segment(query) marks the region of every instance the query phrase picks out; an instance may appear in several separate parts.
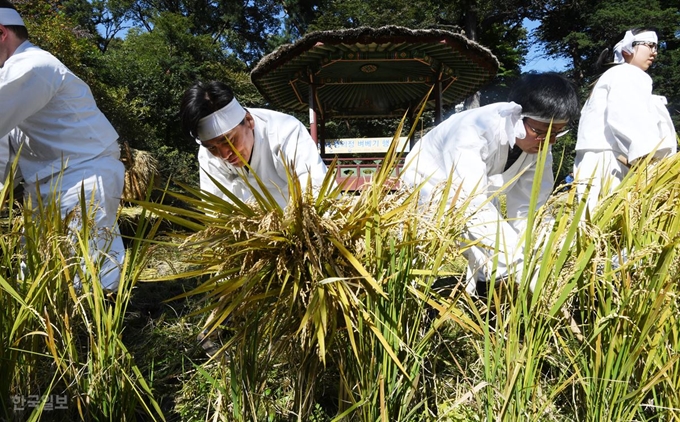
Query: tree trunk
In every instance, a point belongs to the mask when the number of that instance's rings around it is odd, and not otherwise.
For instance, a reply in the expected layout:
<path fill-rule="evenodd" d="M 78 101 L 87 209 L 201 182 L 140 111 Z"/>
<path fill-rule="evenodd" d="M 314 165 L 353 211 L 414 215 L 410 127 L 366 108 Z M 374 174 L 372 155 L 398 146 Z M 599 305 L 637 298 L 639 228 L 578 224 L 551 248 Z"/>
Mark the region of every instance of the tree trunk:
<path fill-rule="evenodd" d="M 576 46 L 570 48 L 571 53 L 571 57 L 573 65 L 573 71 L 572 78 L 575 84 L 579 87 L 581 87 L 583 83 L 584 77 L 583 61 L 577 51 Z"/>

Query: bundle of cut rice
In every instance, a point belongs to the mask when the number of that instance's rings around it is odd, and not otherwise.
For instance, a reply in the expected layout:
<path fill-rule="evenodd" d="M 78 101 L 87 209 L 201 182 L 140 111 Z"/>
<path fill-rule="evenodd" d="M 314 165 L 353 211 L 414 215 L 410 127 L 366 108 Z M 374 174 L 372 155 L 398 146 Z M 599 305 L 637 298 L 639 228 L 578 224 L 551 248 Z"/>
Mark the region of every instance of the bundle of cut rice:
<path fill-rule="evenodd" d="M 136 200 L 146 200 L 149 185 L 153 183 L 153 187 L 159 187 L 160 175 L 158 171 L 158 162 L 149 152 L 130 148 L 128 144 L 124 143 L 121 149 L 121 160 L 125 165 L 125 183 L 122 198 L 123 201 Z"/>

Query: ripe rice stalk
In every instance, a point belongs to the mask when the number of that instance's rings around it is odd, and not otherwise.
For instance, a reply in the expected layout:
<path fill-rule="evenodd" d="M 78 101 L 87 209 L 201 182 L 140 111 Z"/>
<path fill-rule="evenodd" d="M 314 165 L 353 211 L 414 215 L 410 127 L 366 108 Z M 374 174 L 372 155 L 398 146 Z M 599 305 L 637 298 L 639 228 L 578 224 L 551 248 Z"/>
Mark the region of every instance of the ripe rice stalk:
<path fill-rule="evenodd" d="M 577 235 L 578 221 L 571 216 L 582 212 L 582 208 L 567 207 L 564 195 L 554 198 L 541 208 L 537 207 L 538 193 L 548 149 L 543 149 L 539 154 L 528 214 L 527 230 L 524 240 L 524 254 L 521 272 L 490 288 L 486 302 L 470 301 L 469 306 L 484 334 L 473 341 L 482 363 L 479 395 L 476 399 L 487 420 L 553 420 L 555 400 L 564 389 L 563 384 L 571 375 L 557 353 L 560 346 L 555 334 L 565 325 L 563 310 L 573 297 L 574 277 L 581 271 L 578 262 L 587 258 L 589 251 L 574 250 L 564 246 L 573 244 Z M 553 368 L 550 373 L 546 373 L 546 368 Z"/>
<path fill-rule="evenodd" d="M 678 410 L 677 377 L 679 365 L 677 354 L 677 304 L 679 271 L 678 243 L 680 239 L 680 220 L 678 213 L 680 194 L 678 156 L 674 156 L 657 163 L 645 162 L 631 172 L 616 191 L 605 199 L 595 212 L 590 222 L 599 236 L 595 239 L 581 239 L 597 246 L 589 278 L 582 281 L 591 315 L 583 328 L 588 344 L 574 356 L 575 365 L 588 381 L 580 384 L 585 402 L 594 406 L 586 416 L 588 420 L 627 420 L 649 418 L 672 418 Z"/>
<path fill-rule="evenodd" d="M 631 173 L 617 190 L 605 198 L 592 215 L 586 213 L 585 204 L 572 191 L 556 196 L 543 208 L 530 213 L 537 222 L 550 215 L 555 218 L 547 231 L 535 230 L 527 237 L 524 273 L 521 279 L 507 285 L 508 295 L 503 298 L 495 291 L 486 306 L 495 313 L 490 326 L 484 326 L 484 340 L 475 343 L 483 360 L 487 395 L 481 404 L 488 420 L 616 420 L 672 420 L 677 417 L 678 402 L 677 314 L 678 246 L 680 223 L 678 219 L 678 156 L 653 165 L 646 163 Z M 536 283 L 533 293 L 527 289 L 531 275 Z"/>
<path fill-rule="evenodd" d="M 330 167 L 323 185 L 314 193 L 309 186 L 301 186 L 296 176 L 289 171 L 290 203 L 282 210 L 264 188 L 253 189 L 255 201 L 244 203 L 225 189 L 226 200 L 184 185 L 185 193 L 168 193 L 190 206 L 183 209 L 161 204 L 142 204 L 151 211 L 193 232 L 181 246 L 192 259 L 190 263 L 197 269 L 163 279 L 202 277 L 207 281 L 186 295 L 205 295 L 207 305 L 199 312 L 212 313 L 208 329 L 223 326 L 233 334 L 225 348 L 231 353 L 232 380 L 240 380 L 232 390 L 238 397 L 240 420 L 257 417 L 270 368 L 276 358 L 284 358 L 298 371 L 294 374 L 295 402 L 292 410 L 301 421 L 310 413 L 319 374 L 330 365 L 342 373 L 341 387 L 350 407 L 341 410 L 365 415 L 377 413 L 389 419 L 426 408 L 424 360 L 428 349 L 428 338 L 437 325 L 423 326 L 428 302 L 441 309 L 441 321 L 457 318 L 474 327 L 471 320 L 431 292 L 430 287 L 436 276 L 463 252 L 455 238 L 463 231 L 466 220 L 456 212 L 441 210 L 435 219 L 422 216 L 416 191 L 405 189 L 392 192 L 385 187 L 399 156 L 394 143 L 373 182 L 357 196 L 344 194 L 334 183 L 334 162 Z M 378 356 L 377 364 L 368 365 L 368 360 Z M 404 401 L 415 406 L 404 407 Z"/>
<path fill-rule="evenodd" d="M 37 395 L 45 397 L 52 395 L 66 396 L 68 401 L 67 420 L 135 420 L 137 413 L 143 412 L 153 420 L 162 420 L 163 416 L 146 381 L 122 342 L 123 319 L 132 286 L 139 270 L 134 267 L 141 263 L 140 249 L 128 248 L 127 267 L 123 272 L 120 288 L 114 304 L 101 288 L 98 278 L 100 264 L 89 253 L 92 226 L 89 217 L 93 211 L 82 198 L 80 210 L 62 219 L 58 199 L 44 202 L 39 197 L 36 206 L 26 200 L 21 218 L 12 223 L 13 246 L 4 238 L 0 243 L 13 248 L 11 267 L 3 267 L 2 272 L 13 271 L 10 277 L 0 276 L 0 300 L 8 315 L 2 327 L 3 350 L 12 353 L 0 365 L 15 365 L 9 368 L 3 367 L 2 382 L 8 383 L 9 394 L 2 397 Z M 40 420 L 48 416 L 44 403 L 32 409 L 31 415 L 13 414 L 31 420 Z M 73 219 L 79 219 L 79 230 L 74 230 Z M 3 404 L 3 409 L 9 417 L 14 413 Z"/>
<path fill-rule="evenodd" d="M 21 352 L 23 348 L 30 348 L 31 341 L 23 338 L 24 332 L 30 332 L 34 325 L 30 325 L 33 309 L 31 299 L 25 297 L 25 290 L 34 291 L 39 285 L 21 286 L 17 279 L 17 275 L 21 273 L 22 243 L 21 245 L 22 220 L 16 213 L 13 203 L 12 183 L 14 171 L 11 171 L 0 189 L 0 209 L 3 215 L 3 228 L 0 234 L 0 375 L 0 415 L 3 419 L 10 420 L 14 406 L 10 398 L 19 394 L 28 394 L 28 387 L 32 378 L 32 373 L 36 367 L 36 357 Z"/>
<path fill-rule="evenodd" d="M 124 143 L 122 147 L 121 161 L 125 164 L 125 174 L 124 187 L 122 197 L 122 201 L 139 200 L 145 200 L 148 196 L 151 188 L 158 188 L 160 185 L 160 174 L 158 168 L 158 160 L 149 152 L 130 148 L 128 144 Z"/>
<path fill-rule="evenodd" d="M 676 416 L 678 407 L 677 309 L 678 247 L 680 224 L 678 217 L 679 193 L 677 156 L 631 173 L 618 189 L 602 201 L 593 214 L 585 214 L 586 201 L 578 199 L 573 191 L 557 196 L 535 213 L 537 221 L 544 220 L 546 214 L 555 217 L 548 231 L 534 230 L 525 250 L 541 252 L 525 256 L 525 270 L 519 284 L 508 283 L 509 296 L 502 300 L 494 293 L 487 304 L 494 312 L 493 325 L 485 329 L 484 342 L 477 343 L 484 362 L 485 380 L 489 385 L 483 405 L 488 420 L 560 420 L 557 403 L 563 403 L 568 418 L 575 420 L 671 420 Z M 534 292 L 528 290 L 531 275 L 535 281 Z"/>

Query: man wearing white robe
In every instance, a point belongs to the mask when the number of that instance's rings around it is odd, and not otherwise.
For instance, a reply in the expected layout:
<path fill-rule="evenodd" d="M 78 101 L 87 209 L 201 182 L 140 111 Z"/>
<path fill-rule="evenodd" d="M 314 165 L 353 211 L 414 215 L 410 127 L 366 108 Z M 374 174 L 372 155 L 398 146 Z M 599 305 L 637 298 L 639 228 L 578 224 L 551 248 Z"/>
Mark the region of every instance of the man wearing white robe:
<path fill-rule="evenodd" d="M 229 87 L 222 83 L 213 81 L 206 83 L 199 82 L 187 90 L 182 103 L 181 112 L 185 132 L 199 143 L 198 161 L 201 169 L 200 178 L 200 188 L 228 200 L 208 175 L 241 200 L 246 201 L 253 199 L 253 189 L 262 193 L 254 175 L 262 181 L 268 191 L 283 209 L 289 201 L 288 178 L 285 168 L 286 164 L 297 175 L 304 189 L 309 181 L 314 188 L 322 185 L 326 172 L 326 167 L 319 154 L 315 143 L 302 123 L 292 116 L 270 110 L 255 108 L 244 109 L 237 101 Z"/>
<path fill-rule="evenodd" d="M 256 175 L 281 208 L 285 208 L 289 201 L 288 177 L 286 166 L 297 176 L 304 190 L 310 182 L 313 189 L 322 185 L 327 169 L 318 152 L 316 144 L 302 123 L 294 117 L 270 110 L 254 108 L 245 109 L 240 105 L 229 86 L 219 81 L 205 82 L 197 82 L 184 93 L 180 108 L 183 131 L 200 145 L 198 155 L 201 189 L 226 200 L 230 200 L 213 181 L 210 176 L 222 187 L 242 201 L 252 201 L 256 192 L 263 193 L 254 175 Z M 209 335 L 206 329 L 198 337 L 198 341 L 211 357 L 218 349 L 213 340 L 217 341 L 217 333 Z M 213 313 L 208 320 L 215 318 Z"/>
<path fill-rule="evenodd" d="M 60 201 L 62 218 L 79 207 L 81 187 L 88 201 L 93 198 L 96 211 L 93 222 L 99 232 L 91 247 L 92 258 L 101 260 L 100 284 L 111 291 L 117 288 L 125 252 L 116 221 L 116 217 L 124 182 L 124 167 L 119 158 L 120 152 L 115 129 L 97 107 L 89 87 L 51 54 L 28 42 L 28 33 L 21 17 L 9 1 L 0 0 L 0 103 L 0 137 L 6 136 L 12 129 L 18 128 L 17 135 L 11 138 L 17 143 L 12 147 L 16 152 L 21 144 L 21 152 L 18 165 L 24 180 L 24 191 L 27 196 L 40 194 L 45 202 L 56 199 Z M 75 222 L 73 229 L 79 228 Z"/>
<path fill-rule="evenodd" d="M 592 211 L 602 195 L 606 195 L 614 190 L 628 173 L 631 165 L 650 155 L 657 160 L 674 154 L 677 149 L 677 137 L 664 97 L 652 94 L 652 79 L 646 72 L 657 56 L 658 41 L 656 32 L 645 30 L 629 30 L 614 49 L 614 61 L 617 65 L 609 69 L 599 78 L 582 110 L 579 124 L 574 169 L 577 191 L 582 198 L 587 193 L 588 208 Z"/>
<path fill-rule="evenodd" d="M 326 172 L 326 168 L 317 151 L 315 143 L 302 123 L 294 117 L 271 110 L 249 108 L 248 113 L 252 116 L 254 124 L 254 141 L 250 165 L 252 170 L 261 180 L 280 206 L 284 208 L 288 201 L 288 181 L 282 157 L 287 157 L 296 164 L 292 170 L 299 176 L 302 187 L 307 185 L 307 181 L 311 176 L 314 185 L 319 186 L 322 182 Z M 218 196 L 225 197 L 206 174 L 211 175 L 230 191 L 242 200 L 246 201 L 252 199 L 252 193 L 242 176 L 259 192 L 261 191 L 252 173 L 241 167 L 234 166 L 215 156 L 204 147 L 200 147 L 198 154 L 199 165 L 202 169 L 200 177 L 201 189 L 206 190 Z"/>
<path fill-rule="evenodd" d="M 441 200 L 451 202 L 452 198 L 441 198 L 441 188 L 452 174 L 453 186 L 451 196 L 460 187 L 462 194 L 457 205 L 450 202 L 448 206 L 456 206 L 469 199 L 466 214 L 469 218 L 465 235 L 467 240 L 481 243 L 468 249 L 464 253 L 468 261 L 467 292 L 474 293 L 478 282 L 492 281 L 494 270 L 497 279 L 518 275 L 521 270 L 523 257 L 522 240 L 529 208 L 532 187 L 537 170 L 538 153 L 555 142 L 556 138 L 567 133 L 567 124 L 578 114 L 578 98 L 573 84 L 557 73 L 525 75 L 513 88 L 509 102 L 492 104 L 453 115 L 426 134 L 406 157 L 403 179 L 409 186 L 417 186 L 424 182 L 420 193 L 422 202 L 436 205 Z M 538 206 L 544 205 L 553 188 L 552 155 L 549 149 L 540 184 Z M 488 200 L 502 188 L 506 197 L 507 219 L 502 215 L 496 200 Z M 497 239 L 499 246 L 498 255 L 494 254 Z M 508 184 L 518 174 L 517 180 Z M 551 137 L 546 139 L 549 128 Z"/>

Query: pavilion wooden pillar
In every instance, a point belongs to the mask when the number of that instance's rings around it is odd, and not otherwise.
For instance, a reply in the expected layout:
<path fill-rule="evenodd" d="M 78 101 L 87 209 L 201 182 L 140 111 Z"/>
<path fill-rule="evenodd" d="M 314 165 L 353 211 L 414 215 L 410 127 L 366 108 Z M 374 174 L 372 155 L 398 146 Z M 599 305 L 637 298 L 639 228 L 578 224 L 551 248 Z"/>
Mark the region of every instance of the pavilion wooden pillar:
<path fill-rule="evenodd" d="M 441 72 L 435 83 L 434 91 L 435 101 L 435 126 L 442 122 L 443 118 L 442 91 L 442 77 Z"/>
<path fill-rule="evenodd" d="M 310 81 L 309 85 L 308 94 L 309 119 L 310 127 L 310 133 L 314 141 L 318 144 L 317 112 L 316 101 L 316 85 L 313 76 L 310 72 L 309 77 Z"/>
<path fill-rule="evenodd" d="M 417 107 L 415 103 L 413 101 L 410 106 L 409 109 L 408 117 L 411 129 L 412 127 L 418 123 L 415 119 L 416 118 L 415 107 Z M 409 147 L 410 145 L 409 152 L 414 146 L 416 141 L 415 140 L 415 135 L 418 131 L 414 131 L 410 138 L 408 139 Z"/>
<path fill-rule="evenodd" d="M 318 138 L 317 145 L 320 141 L 320 155 L 325 158 L 326 150 L 325 152 L 326 140 L 325 124 L 326 122 L 323 113 L 317 113 L 317 117 L 318 121 L 317 126 L 318 126 L 317 130 Z"/>

